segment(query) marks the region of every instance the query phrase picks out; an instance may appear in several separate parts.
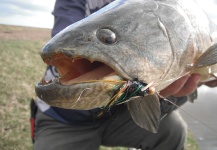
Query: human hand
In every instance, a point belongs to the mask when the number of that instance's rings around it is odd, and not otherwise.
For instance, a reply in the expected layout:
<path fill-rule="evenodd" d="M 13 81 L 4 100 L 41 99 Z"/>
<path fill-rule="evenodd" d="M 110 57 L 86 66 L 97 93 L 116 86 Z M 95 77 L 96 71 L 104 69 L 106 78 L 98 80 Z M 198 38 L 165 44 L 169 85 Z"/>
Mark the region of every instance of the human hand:
<path fill-rule="evenodd" d="M 177 80 L 167 87 L 161 91 L 160 90 L 160 95 L 164 97 L 167 97 L 171 95 L 177 97 L 185 96 L 190 94 L 195 91 L 198 86 L 198 84 L 200 80 L 200 75 L 198 74 L 193 74 L 191 75 L 186 75 Z M 216 83 L 217 85 L 217 80 Z"/>
<path fill-rule="evenodd" d="M 209 82 L 204 82 L 203 84 L 208 86 L 211 87 L 217 87 L 217 78 L 216 80 L 208 81 Z"/>

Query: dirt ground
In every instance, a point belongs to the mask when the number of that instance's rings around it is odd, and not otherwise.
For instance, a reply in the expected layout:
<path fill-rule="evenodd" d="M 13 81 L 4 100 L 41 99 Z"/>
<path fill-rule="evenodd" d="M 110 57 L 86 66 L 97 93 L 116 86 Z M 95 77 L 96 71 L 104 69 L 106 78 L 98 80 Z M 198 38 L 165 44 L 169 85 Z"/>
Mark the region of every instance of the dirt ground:
<path fill-rule="evenodd" d="M 21 26 L 17 26 L 1 25 L 0 23 L 0 39 L 22 39 L 26 40 L 27 39 L 36 40 L 40 40 L 45 41 L 49 39 L 51 35 L 51 31 L 50 29 L 38 28 L 25 27 L 25 28 Z"/>

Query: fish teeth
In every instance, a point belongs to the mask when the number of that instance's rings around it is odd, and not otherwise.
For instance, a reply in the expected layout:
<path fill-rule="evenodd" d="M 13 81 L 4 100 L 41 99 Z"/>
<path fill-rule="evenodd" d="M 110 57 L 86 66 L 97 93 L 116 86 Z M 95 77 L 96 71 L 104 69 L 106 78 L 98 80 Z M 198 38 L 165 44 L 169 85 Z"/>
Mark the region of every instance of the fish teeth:
<path fill-rule="evenodd" d="M 118 80 L 123 80 L 120 76 L 116 75 L 110 75 L 112 76 L 107 76 L 102 79 L 103 80 L 115 80 L 120 81 Z"/>
<path fill-rule="evenodd" d="M 46 85 L 47 84 L 52 83 L 52 80 L 46 81 L 45 78 L 41 78 L 43 79 L 41 81 L 42 85 Z"/>
<path fill-rule="evenodd" d="M 60 83 L 60 79 L 61 78 L 57 77 L 53 79 L 53 82 Z"/>

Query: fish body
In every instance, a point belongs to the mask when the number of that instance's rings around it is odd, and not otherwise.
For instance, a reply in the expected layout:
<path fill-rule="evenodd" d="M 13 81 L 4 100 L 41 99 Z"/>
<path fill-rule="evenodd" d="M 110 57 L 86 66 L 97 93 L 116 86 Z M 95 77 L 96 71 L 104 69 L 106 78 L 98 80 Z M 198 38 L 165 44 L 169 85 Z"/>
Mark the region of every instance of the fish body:
<path fill-rule="evenodd" d="M 217 27 L 209 20 L 204 12 L 191 0 L 116 0 L 99 11 L 80 21 L 69 26 L 55 36 L 46 44 L 41 53 L 41 56 L 45 63 L 56 66 L 60 74 L 58 81 L 50 82 L 41 80 L 36 86 L 36 95 L 49 104 L 53 106 L 70 109 L 90 109 L 105 106 L 110 102 L 117 88 L 129 81 L 138 80 L 155 87 L 157 93 L 179 78 L 187 74 L 198 73 L 202 75 L 202 81 L 209 80 L 216 76 L 217 68 L 217 49 Z M 153 132 L 156 132 L 159 121 L 159 103 L 156 95 L 150 96 L 135 96 L 129 97 L 130 102 L 129 109 L 133 110 L 132 113 L 134 120 L 143 127 L 147 128 Z M 155 118 L 151 124 L 143 126 L 136 115 L 145 113 L 142 109 L 153 112 L 151 116 L 147 116 L 144 118 Z M 143 105 L 137 100 L 148 99 Z"/>

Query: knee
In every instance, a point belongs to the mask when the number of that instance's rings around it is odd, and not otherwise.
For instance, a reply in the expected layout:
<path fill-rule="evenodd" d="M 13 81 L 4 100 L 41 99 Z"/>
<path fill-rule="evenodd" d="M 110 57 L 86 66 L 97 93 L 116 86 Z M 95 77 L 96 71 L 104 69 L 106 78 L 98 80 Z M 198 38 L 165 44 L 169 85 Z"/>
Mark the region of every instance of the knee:
<path fill-rule="evenodd" d="M 185 145 L 187 134 L 187 125 L 180 115 L 177 111 L 173 111 L 167 116 L 163 119 L 161 120 L 158 132 L 157 134 L 151 134 L 149 137 L 145 138 L 143 145 L 142 143 L 142 148 L 145 149 L 162 150 L 183 150 Z"/>
<path fill-rule="evenodd" d="M 160 131 L 163 131 L 166 136 L 166 137 L 171 138 L 174 140 L 176 139 L 178 140 L 185 141 L 185 140 L 187 136 L 187 125 L 186 123 L 181 116 L 178 111 L 173 111 L 173 112 L 163 119 L 160 125 Z"/>

